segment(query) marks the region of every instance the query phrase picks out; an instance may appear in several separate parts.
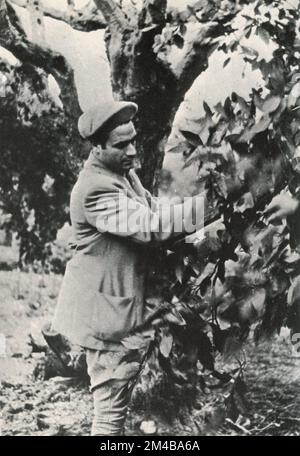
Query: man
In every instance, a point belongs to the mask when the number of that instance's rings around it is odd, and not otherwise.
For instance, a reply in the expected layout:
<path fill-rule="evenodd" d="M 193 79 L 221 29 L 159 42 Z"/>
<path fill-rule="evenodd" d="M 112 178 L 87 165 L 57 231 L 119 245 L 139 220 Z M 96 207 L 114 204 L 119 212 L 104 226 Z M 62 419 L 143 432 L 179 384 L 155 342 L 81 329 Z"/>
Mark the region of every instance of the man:
<path fill-rule="evenodd" d="M 121 342 L 132 330 L 143 323 L 149 314 L 145 301 L 145 291 L 147 272 L 147 258 L 152 255 L 153 243 L 162 242 L 176 236 L 181 232 L 190 232 L 203 227 L 203 199 L 198 196 L 189 198 L 183 204 L 163 206 L 145 190 L 133 169 L 136 152 L 134 144 L 136 133 L 132 120 L 137 111 L 137 105 L 133 103 L 112 101 L 87 111 L 80 117 L 78 125 L 81 136 L 91 142 L 93 146 L 89 157 L 72 191 L 70 209 L 74 240 L 75 256 L 68 262 L 51 328 L 64 335 L 74 344 L 78 344 L 86 349 L 86 356 L 94 402 L 94 415 L 92 435 L 122 435 L 130 393 L 130 382 L 139 370 L 144 353 L 136 353 L 131 359 Z M 198 225 L 192 223 L 199 212 Z"/>

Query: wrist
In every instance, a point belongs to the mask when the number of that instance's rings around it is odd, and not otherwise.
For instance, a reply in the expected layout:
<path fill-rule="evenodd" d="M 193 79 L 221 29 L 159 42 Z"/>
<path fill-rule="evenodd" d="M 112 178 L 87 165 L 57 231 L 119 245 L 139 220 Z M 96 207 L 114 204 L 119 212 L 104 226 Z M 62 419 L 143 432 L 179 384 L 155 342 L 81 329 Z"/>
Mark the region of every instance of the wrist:
<path fill-rule="evenodd" d="M 294 197 L 295 206 L 294 213 L 296 213 L 300 208 L 300 200 L 299 200 L 295 198 Z"/>
<path fill-rule="evenodd" d="M 300 208 L 300 194 L 297 194 L 289 192 L 287 194 L 290 198 L 290 215 L 294 215 Z"/>

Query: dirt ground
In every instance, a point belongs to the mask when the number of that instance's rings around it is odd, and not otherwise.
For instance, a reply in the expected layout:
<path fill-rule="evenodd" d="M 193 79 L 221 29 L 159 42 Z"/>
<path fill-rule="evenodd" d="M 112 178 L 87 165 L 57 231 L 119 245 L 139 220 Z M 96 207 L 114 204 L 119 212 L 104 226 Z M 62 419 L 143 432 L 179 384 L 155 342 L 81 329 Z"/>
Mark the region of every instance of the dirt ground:
<path fill-rule="evenodd" d="M 55 377 L 45 381 L 34 376 L 42 365 L 45 356 L 43 352 L 33 352 L 29 340 L 29 332 L 33 335 L 35 341 L 44 344 L 40 331 L 41 327 L 50 320 L 53 311 L 61 277 L 53 275 L 43 276 L 32 273 L 23 273 L 16 271 L 0 271 L 0 435 L 89 435 L 92 417 L 92 403 L 88 385 L 77 382 L 70 378 Z M 141 434 L 140 426 L 153 427 L 149 421 L 154 421 L 154 432 L 159 435 L 198 435 L 202 434 L 229 435 L 300 435 L 300 359 L 293 352 L 286 333 L 279 336 L 270 343 L 260 344 L 257 348 L 251 343 L 246 352 L 247 360 L 246 379 L 248 387 L 247 395 L 249 406 L 245 416 L 241 416 L 234 422 L 222 415 L 214 428 L 207 426 L 207 417 L 212 411 L 217 400 L 217 394 L 199 392 L 199 405 L 188 418 L 184 411 L 171 419 L 164 408 L 154 403 L 137 407 L 135 401 L 128 416 L 126 433 L 130 435 Z"/>

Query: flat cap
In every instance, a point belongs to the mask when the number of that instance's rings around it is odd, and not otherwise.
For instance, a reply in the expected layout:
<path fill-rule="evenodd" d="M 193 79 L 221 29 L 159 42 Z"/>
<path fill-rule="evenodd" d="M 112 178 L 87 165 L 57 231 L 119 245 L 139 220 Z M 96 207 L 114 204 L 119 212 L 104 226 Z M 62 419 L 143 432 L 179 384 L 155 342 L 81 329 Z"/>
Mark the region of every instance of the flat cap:
<path fill-rule="evenodd" d="M 105 126 L 113 117 L 116 124 L 121 124 L 129 122 L 134 116 L 138 110 L 138 106 L 134 102 L 116 101 L 112 100 L 107 102 L 96 105 L 86 111 L 79 117 L 78 124 L 78 128 L 80 135 L 84 138 L 88 138 L 95 134 L 99 130 Z"/>

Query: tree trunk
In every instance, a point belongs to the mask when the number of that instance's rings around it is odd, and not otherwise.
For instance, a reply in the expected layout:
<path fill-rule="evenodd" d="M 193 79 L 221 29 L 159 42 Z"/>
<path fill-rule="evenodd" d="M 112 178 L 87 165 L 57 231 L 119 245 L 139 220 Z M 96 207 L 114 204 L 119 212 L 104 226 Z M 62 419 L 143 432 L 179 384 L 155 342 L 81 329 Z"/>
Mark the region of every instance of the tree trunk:
<path fill-rule="evenodd" d="M 156 60 L 151 48 L 152 36 L 138 43 L 135 47 L 133 55 L 125 55 L 118 63 L 118 71 L 112 71 L 112 81 L 113 91 L 118 99 L 134 101 L 139 107 L 135 122 L 138 131 L 137 148 L 141 165 L 140 176 L 145 187 L 152 191 L 157 171 L 162 167 L 165 144 L 172 127 L 173 121 L 178 105 L 174 99 L 176 95 L 176 78 L 169 68 Z M 121 47 L 131 47 L 122 35 Z M 110 60 L 114 61 L 114 56 L 110 53 Z M 129 41 L 134 40 L 135 36 L 131 36 Z"/>
<path fill-rule="evenodd" d="M 139 110 L 135 120 L 138 133 L 137 142 L 137 148 L 141 165 L 140 176 L 145 187 L 152 191 L 157 171 L 162 167 L 165 143 L 171 131 L 173 120 L 179 104 L 179 100 L 176 101 L 177 83 L 176 77 L 167 65 L 157 60 L 152 48 L 154 36 L 157 32 L 157 28 L 143 34 L 130 29 L 126 34 L 108 29 L 106 36 L 107 52 L 111 67 L 112 88 L 116 98 L 133 101 L 138 104 Z"/>
<path fill-rule="evenodd" d="M 120 8 L 111 0 L 94 0 L 108 24 L 106 32 L 106 48 L 111 70 L 111 81 L 114 94 L 117 99 L 133 101 L 138 104 L 139 110 L 135 120 L 138 132 L 137 143 L 137 148 L 141 164 L 140 176 L 145 187 L 151 191 L 155 185 L 157 174 L 163 163 L 165 144 L 170 133 L 175 115 L 187 91 L 191 86 L 197 76 L 206 69 L 209 55 L 214 46 L 212 36 L 219 33 L 223 26 L 215 22 L 200 26 L 193 42 L 185 44 L 185 52 L 176 69 L 172 68 L 169 62 L 155 51 L 155 38 L 161 35 L 166 25 L 166 0 L 144 0 L 142 11 L 135 17 L 128 18 Z"/>

